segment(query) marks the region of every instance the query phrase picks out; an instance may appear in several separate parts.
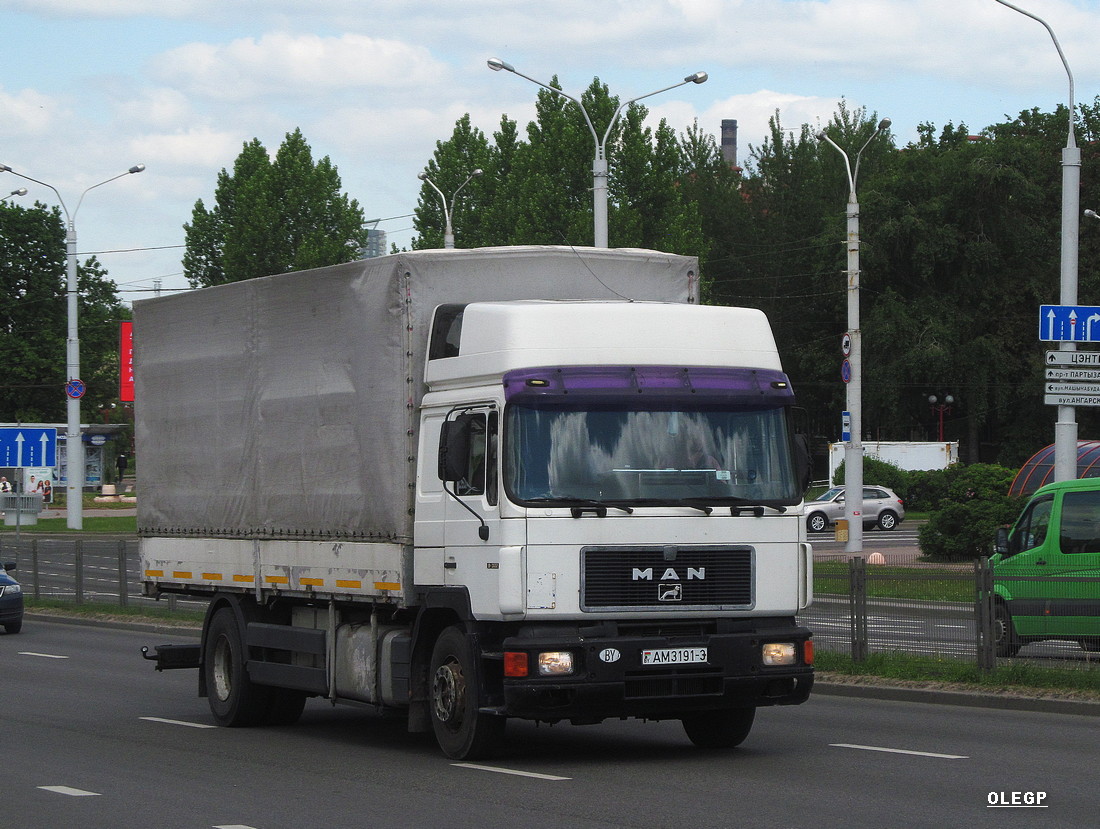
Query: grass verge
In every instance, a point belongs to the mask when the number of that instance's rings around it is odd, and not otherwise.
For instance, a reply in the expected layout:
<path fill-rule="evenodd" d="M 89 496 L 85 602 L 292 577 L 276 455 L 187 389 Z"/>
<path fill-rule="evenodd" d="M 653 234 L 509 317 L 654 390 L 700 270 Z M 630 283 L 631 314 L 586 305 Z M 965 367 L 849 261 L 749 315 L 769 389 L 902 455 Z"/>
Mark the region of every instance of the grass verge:
<path fill-rule="evenodd" d="M 919 601 L 948 602 L 973 602 L 975 597 L 975 578 L 972 567 L 929 567 L 885 566 L 877 565 L 867 569 L 867 597 L 872 598 L 886 598 Z M 814 592 L 816 596 L 831 595 L 847 595 L 849 588 L 849 566 L 847 562 L 819 562 L 814 562 Z"/>
<path fill-rule="evenodd" d="M 99 533 L 112 534 L 118 534 L 123 533 L 136 534 L 136 516 L 84 516 L 82 520 L 83 526 L 82 530 L 72 530 L 67 527 L 67 518 L 63 517 L 55 518 L 41 518 L 33 525 L 20 527 L 20 533 L 25 534 Z M 1 532 L 14 534 L 16 528 L 12 526 L 5 526 L 0 527 Z"/>
<path fill-rule="evenodd" d="M 77 604 L 73 602 L 25 597 L 25 609 L 29 612 L 93 620 L 112 621 L 131 621 L 137 623 L 149 623 L 188 626 L 202 623 L 205 614 L 200 611 L 174 610 L 146 606 L 134 607 L 95 603 Z"/>
<path fill-rule="evenodd" d="M 852 682 L 878 681 L 883 684 L 902 684 L 914 687 L 939 687 L 983 693 L 1035 697 L 1058 697 L 1100 702 L 1100 669 L 1062 669 L 1034 665 L 1020 660 L 997 666 L 993 671 L 983 672 L 975 665 L 964 660 L 931 658 L 898 652 L 874 653 L 862 662 L 854 662 L 849 655 L 819 649 L 815 655 L 815 666 L 819 674 L 829 674 L 824 679 Z"/>

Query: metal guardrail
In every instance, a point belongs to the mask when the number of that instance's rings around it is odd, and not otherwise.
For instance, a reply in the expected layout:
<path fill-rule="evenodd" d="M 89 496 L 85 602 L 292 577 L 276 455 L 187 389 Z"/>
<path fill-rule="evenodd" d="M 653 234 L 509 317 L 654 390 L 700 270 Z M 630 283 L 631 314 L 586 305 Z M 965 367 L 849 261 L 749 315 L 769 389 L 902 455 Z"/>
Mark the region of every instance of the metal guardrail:
<path fill-rule="evenodd" d="M 0 493 L 0 509 L 4 514 L 4 522 L 6 526 L 35 525 L 38 517 L 44 507 L 44 496 L 40 493 Z"/>

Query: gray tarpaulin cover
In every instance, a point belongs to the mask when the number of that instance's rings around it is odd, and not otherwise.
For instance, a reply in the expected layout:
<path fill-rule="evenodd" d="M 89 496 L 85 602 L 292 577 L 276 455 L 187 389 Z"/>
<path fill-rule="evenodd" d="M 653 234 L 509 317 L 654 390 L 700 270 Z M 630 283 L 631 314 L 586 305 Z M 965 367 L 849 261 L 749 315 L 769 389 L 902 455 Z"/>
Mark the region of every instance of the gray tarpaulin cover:
<path fill-rule="evenodd" d="M 432 310 L 440 304 L 513 299 L 634 299 L 684 302 L 699 299 L 696 259 L 649 251 L 556 247 L 418 251 L 224 285 L 134 303 L 139 528 L 144 535 L 177 534 L 238 537 L 347 538 L 411 543 L 416 419 Z"/>

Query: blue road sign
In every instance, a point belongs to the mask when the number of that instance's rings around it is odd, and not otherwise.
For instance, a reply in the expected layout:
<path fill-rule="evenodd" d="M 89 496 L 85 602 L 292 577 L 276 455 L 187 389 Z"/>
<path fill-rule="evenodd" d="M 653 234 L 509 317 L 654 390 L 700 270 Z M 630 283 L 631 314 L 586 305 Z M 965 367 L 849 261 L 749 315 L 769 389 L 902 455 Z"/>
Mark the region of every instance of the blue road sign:
<path fill-rule="evenodd" d="M 1040 307 L 1039 322 L 1039 340 L 1058 342 L 1100 342 L 1100 306 L 1078 306 L 1044 305 Z"/>
<path fill-rule="evenodd" d="M 56 467 L 57 430 L 53 428 L 29 427 L 0 427 L 0 466 L 13 467 Z"/>

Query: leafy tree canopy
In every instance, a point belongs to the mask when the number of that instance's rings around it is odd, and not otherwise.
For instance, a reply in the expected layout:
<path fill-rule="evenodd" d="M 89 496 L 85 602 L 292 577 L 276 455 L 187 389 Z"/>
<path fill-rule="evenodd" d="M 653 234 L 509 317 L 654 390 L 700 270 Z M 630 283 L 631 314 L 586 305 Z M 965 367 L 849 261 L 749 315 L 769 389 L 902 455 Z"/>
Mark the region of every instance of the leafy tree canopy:
<path fill-rule="evenodd" d="M 272 160 L 258 138 L 245 144 L 230 173 L 224 169 L 218 175 L 214 206 L 208 209 L 200 198 L 196 203 L 190 223 L 184 225 L 186 248 L 183 261 L 185 275 L 193 288 L 340 263 L 356 259 L 365 241 L 364 216 L 358 202 L 341 192 L 341 181 L 336 168 L 327 156 L 316 162 L 299 128 L 288 134 Z"/>

